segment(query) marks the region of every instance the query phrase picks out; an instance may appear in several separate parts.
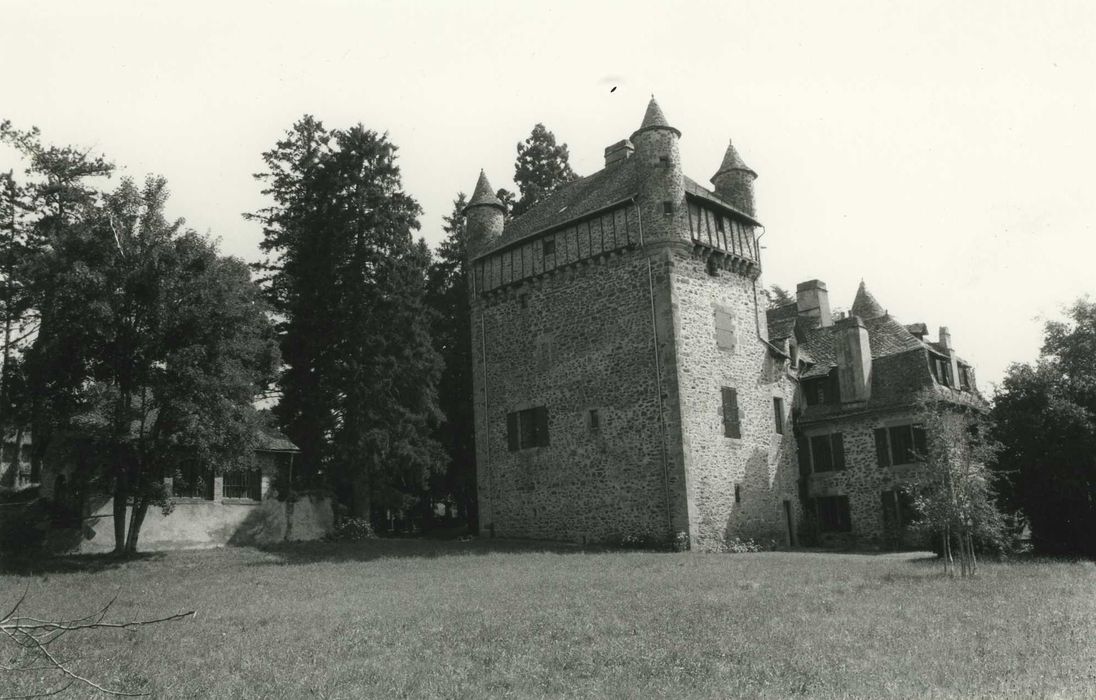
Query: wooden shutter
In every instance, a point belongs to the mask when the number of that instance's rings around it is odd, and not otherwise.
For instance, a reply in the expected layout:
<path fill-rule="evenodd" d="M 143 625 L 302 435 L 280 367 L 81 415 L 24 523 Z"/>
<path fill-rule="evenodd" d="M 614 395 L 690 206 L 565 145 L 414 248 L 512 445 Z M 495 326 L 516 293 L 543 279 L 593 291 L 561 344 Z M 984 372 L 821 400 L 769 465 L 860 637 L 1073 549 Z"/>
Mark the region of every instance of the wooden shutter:
<path fill-rule="evenodd" d="M 740 438 L 741 434 L 738 404 L 737 399 L 737 392 L 735 388 L 722 387 L 722 396 L 724 432 L 725 437 Z"/>
<path fill-rule="evenodd" d="M 923 426 L 914 425 L 912 429 L 913 433 L 913 446 L 916 453 L 915 460 L 922 461 L 927 458 L 927 438 L 925 430 Z"/>
<path fill-rule="evenodd" d="M 518 424 L 518 416 L 517 412 L 507 413 L 507 445 L 510 452 L 518 451 L 520 447 Z"/>
<path fill-rule="evenodd" d="M 831 438 L 832 450 L 833 468 L 836 470 L 845 470 L 845 458 L 843 442 L 843 434 L 839 432 L 832 434 Z"/>
<path fill-rule="evenodd" d="M 877 455 L 878 467 L 889 467 L 891 463 L 890 459 L 886 428 L 878 428 L 874 430 L 875 443 Z"/>
<path fill-rule="evenodd" d="M 774 397 L 773 402 L 774 410 L 775 432 L 778 434 L 784 434 L 784 417 L 783 402 L 782 398 Z"/>
<path fill-rule="evenodd" d="M 810 447 L 808 438 L 804 436 L 800 436 L 797 440 L 797 452 L 800 476 L 805 478 L 811 474 L 811 458 Z"/>
<path fill-rule="evenodd" d="M 548 415 L 546 407 L 541 406 L 534 409 L 534 422 L 536 433 L 535 445 L 544 447 L 549 445 L 548 420 Z"/>

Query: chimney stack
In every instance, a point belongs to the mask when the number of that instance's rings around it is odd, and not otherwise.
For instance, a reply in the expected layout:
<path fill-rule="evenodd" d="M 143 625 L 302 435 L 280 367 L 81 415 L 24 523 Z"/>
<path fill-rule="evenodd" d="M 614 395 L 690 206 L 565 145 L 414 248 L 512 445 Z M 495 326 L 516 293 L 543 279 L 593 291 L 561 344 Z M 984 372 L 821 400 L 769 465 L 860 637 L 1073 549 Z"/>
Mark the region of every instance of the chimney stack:
<path fill-rule="evenodd" d="M 606 167 L 631 157 L 635 149 L 633 144 L 628 139 L 624 139 L 605 148 L 604 153 Z"/>
<path fill-rule="evenodd" d="M 865 401 L 871 398 L 871 381 L 872 361 L 869 336 L 863 321 L 857 316 L 851 315 L 835 323 L 836 329 L 833 340 L 838 372 L 841 399 L 842 403 L 849 402 Z"/>
<path fill-rule="evenodd" d="M 943 349 L 948 351 L 952 350 L 952 345 L 950 333 L 948 328 L 943 326 L 939 328 L 938 339 L 939 344 Z"/>
<path fill-rule="evenodd" d="M 950 372 L 949 385 L 954 388 L 960 388 L 960 379 L 957 353 L 953 347 L 950 333 L 948 327 L 940 326 L 938 336 L 938 343 L 942 349 L 946 352 L 949 357 Z"/>
<path fill-rule="evenodd" d="M 833 320 L 828 299 L 828 291 L 824 282 L 816 279 L 797 284 L 797 311 L 800 316 L 806 316 L 818 319 L 818 326 L 828 327 L 833 325 Z"/>

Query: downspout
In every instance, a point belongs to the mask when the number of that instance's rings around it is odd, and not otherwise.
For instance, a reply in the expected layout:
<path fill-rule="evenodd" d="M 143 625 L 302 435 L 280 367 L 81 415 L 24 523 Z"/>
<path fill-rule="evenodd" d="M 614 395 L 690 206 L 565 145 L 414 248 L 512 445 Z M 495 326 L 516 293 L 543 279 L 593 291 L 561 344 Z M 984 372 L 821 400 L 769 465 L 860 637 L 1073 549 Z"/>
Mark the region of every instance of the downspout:
<path fill-rule="evenodd" d="M 672 503 L 669 484 L 669 470 L 667 446 L 667 431 L 662 394 L 662 377 L 659 350 L 659 343 L 654 295 L 653 274 L 653 266 L 649 255 L 647 263 L 650 309 L 651 313 L 654 366 L 656 382 L 656 394 L 659 417 L 660 441 L 664 495 L 669 540 L 672 545 L 675 541 L 676 534 L 673 527 Z M 636 209 L 639 229 L 640 247 L 643 248 L 643 232 L 641 210 L 637 204 Z"/>
<path fill-rule="evenodd" d="M 493 476 L 493 469 L 490 456 L 489 413 L 486 350 L 485 323 L 481 310 L 480 326 L 481 336 L 481 359 L 483 378 L 484 424 L 484 436 L 485 466 L 487 470 L 489 496 L 491 500 L 491 515 L 492 521 L 489 525 L 490 533 L 494 536 L 495 504 L 495 492 Z"/>

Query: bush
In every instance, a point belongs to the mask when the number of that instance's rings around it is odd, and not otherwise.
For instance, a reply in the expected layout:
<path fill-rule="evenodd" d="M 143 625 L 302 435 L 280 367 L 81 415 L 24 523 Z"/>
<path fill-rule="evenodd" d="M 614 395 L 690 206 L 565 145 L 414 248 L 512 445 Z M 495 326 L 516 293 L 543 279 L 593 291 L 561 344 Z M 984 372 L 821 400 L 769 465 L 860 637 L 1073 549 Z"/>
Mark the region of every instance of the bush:
<path fill-rule="evenodd" d="M 751 539 L 742 540 L 738 538 L 730 538 L 724 544 L 722 550 L 725 553 L 750 553 L 763 551 L 765 547 Z"/>
<path fill-rule="evenodd" d="M 335 526 L 332 532 L 324 538 L 330 541 L 343 542 L 353 542 L 378 538 L 377 537 L 374 530 L 368 519 L 362 518 L 345 518 Z"/>

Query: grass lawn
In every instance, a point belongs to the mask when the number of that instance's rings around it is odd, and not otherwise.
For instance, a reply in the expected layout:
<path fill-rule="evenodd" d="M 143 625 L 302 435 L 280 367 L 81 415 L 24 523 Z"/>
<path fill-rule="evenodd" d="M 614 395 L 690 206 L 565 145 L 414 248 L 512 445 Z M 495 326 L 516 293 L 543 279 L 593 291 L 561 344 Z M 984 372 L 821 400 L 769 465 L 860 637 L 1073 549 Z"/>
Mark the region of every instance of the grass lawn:
<path fill-rule="evenodd" d="M 1096 567 L 1091 563 L 1026 562 L 984 565 L 974 581 L 944 580 L 936 562 L 909 555 L 856 555 L 799 553 L 717 555 L 604 552 L 532 544 L 396 540 L 353 544 L 305 544 L 269 551 L 236 548 L 155 555 L 121 564 L 104 559 L 77 558 L 47 562 L 34 571 L 0 574 L 0 604 L 31 587 L 23 612 L 40 617 L 86 614 L 118 594 L 114 618 L 151 617 L 196 608 L 196 619 L 132 631 L 100 631 L 64 638 L 57 645 L 77 670 L 101 680 L 166 697 L 261 697 L 704 696 L 911 697 L 1033 696 L 1096 697 Z M 0 696 L 27 688 L 0 670 Z"/>

